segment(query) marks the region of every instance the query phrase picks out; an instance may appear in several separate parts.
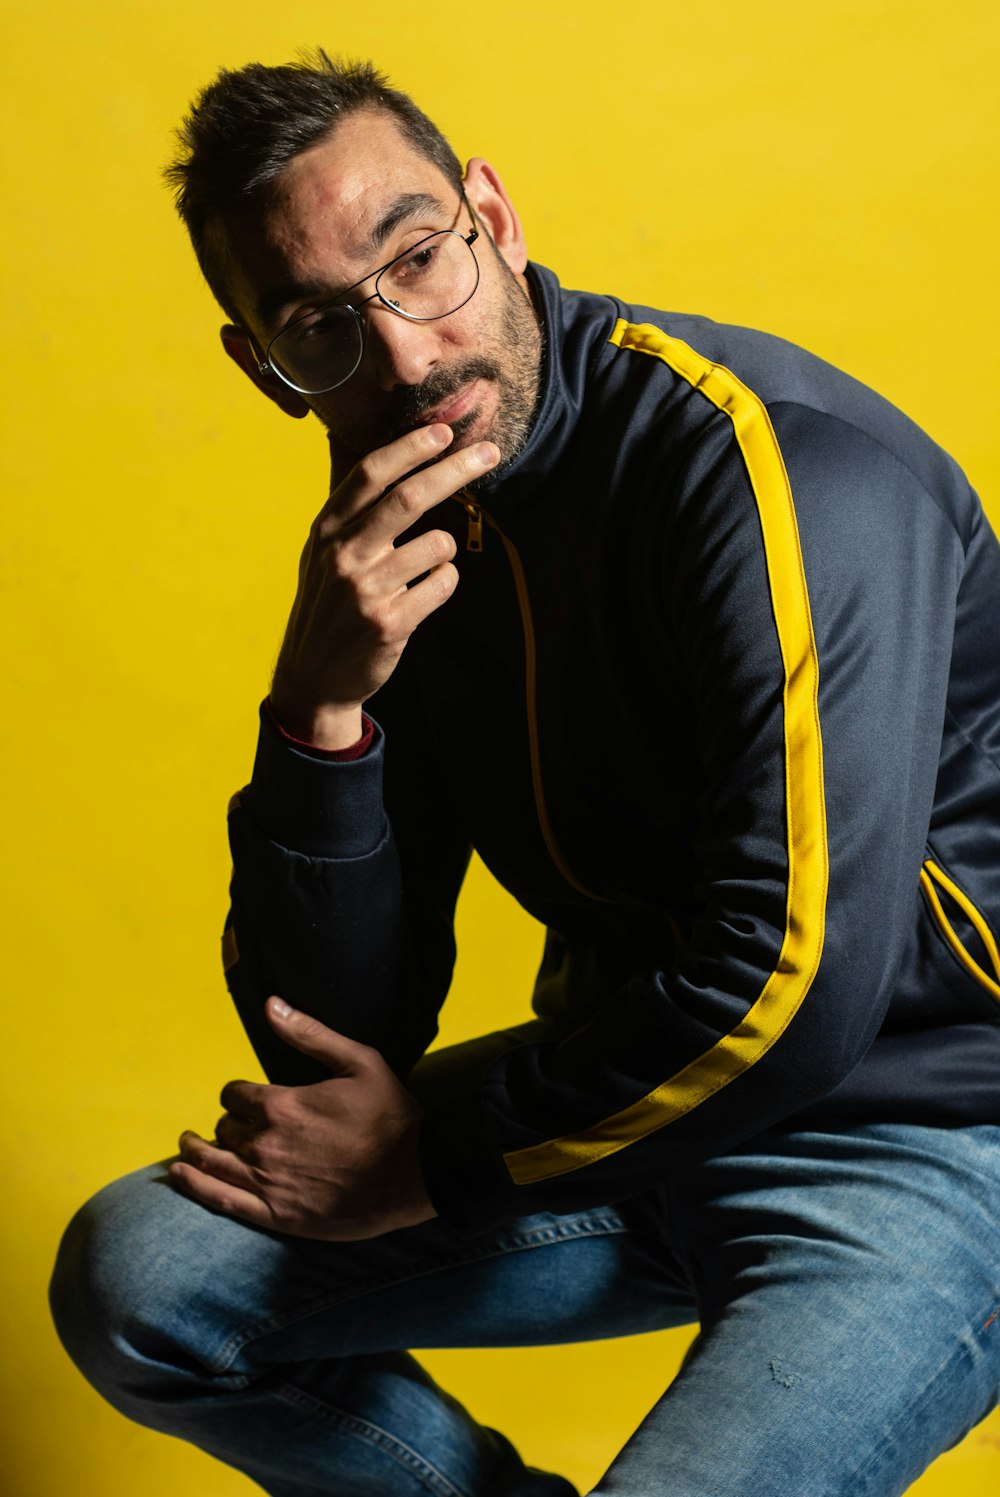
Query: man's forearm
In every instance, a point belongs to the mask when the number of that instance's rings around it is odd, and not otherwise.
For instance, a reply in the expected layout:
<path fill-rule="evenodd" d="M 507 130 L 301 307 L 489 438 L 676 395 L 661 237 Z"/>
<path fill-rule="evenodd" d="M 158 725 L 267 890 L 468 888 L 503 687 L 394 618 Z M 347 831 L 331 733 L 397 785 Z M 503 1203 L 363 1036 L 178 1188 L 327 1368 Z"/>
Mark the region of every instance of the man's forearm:
<path fill-rule="evenodd" d="M 370 752 L 355 760 L 331 760 L 304 753 L 285 740 L 265 710 L 253 779 L 230 807 L 229 827 L 233 864 L 230 920 L 225 945 L 227 982 L 247 1032 L 269 1077 L 289 1082 L 315 1079 L 310 1062 L 279 1045 L 263 1017 L 263 1003 L 272 992 L 333 1028 L 382 1051 L 395 1067 L 409 1066 L 428 1039 L 409 1030 L 399 1011 L 405 964 L 402 904 L 398 861 L 382 803 L 382 737 L 376 732 Z"/>

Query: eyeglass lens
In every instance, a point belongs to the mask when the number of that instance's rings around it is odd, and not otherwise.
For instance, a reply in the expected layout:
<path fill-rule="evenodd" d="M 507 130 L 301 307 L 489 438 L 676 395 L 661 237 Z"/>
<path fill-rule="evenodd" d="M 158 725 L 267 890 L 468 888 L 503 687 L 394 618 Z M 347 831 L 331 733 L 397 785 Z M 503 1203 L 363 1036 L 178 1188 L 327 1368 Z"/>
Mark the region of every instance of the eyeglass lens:
<path fill-rule="evenodd" d="M 446 230 L 420 241 L 411 251 L 385 268 L 375 280 L 375 293 L 397 313 L 416 321 L 431 321 L 448 315 L 469 301 L 478 283 L 478 263 L 468 241 L 455 231 Z M 321 393 L 342 384 L 357 368 L 363 349 L 362 321 L 349 305 L 327 305 L 294 321 L 273 340 L 268 351 L 269 360 L 294 387 L 305 393 Z"/>

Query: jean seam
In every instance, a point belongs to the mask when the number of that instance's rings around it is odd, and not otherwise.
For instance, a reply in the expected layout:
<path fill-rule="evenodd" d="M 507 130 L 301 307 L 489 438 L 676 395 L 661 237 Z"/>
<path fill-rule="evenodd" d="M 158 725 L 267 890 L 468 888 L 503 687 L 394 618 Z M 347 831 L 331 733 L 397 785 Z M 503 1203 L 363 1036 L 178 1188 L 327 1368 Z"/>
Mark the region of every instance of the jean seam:
<path fill-rule="evenodd" d="M 286 1380 L 273 1386 L 275 1395 L 306 1410 L 383 1452 L 414 1476 L 436 1497 L 470 1497 L 465 1490 L 456 1486 L 436 1467 L 399 1437 L 368 1420 L 316 1398 Z"/>
<path fill-rule="evenodd" d="M 322 1296 L 252 1326 L 234 1332 L 207 1363 L 215 1373 L 226 1373 L 237 1354 L 252 1341 L 271 1334 L 345 1302 L 359 1299 L 378 1290 L 431 1275 L 445 1269 L 574 1239 L 627 1233 L 629 1229 L 618 1216 L 604 1217 L 595 1216 L 557 1226 L 550 1225 L 499 1240 L 493 1239 L 488 1247 L 469 1248 L 424 1259 L 402 1271 L 387 1272 Z"/>

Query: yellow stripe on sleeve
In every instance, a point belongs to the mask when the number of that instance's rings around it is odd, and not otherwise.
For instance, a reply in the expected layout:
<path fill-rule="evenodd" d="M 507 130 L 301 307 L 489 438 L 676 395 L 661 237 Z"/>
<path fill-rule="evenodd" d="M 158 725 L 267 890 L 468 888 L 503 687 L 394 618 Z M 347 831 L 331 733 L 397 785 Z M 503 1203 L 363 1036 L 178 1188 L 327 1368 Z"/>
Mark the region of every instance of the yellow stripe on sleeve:
<path fill-rule="evenodd" d="M 533 1184 L 602 1160 L 691 1112 L 757 1063 L 780 1038 L 806 998 L 819 966 L 824 941 L 828 866 L 822 750 L 818 710 L 819 671 L 797 525 L 789 481 L 770 418 L 761 400 L 729 370 L 705 359 L 686 344 L 651 325 L 633 325 L 619 319 L 610 340 L 616 346 L 660 359 L 730 418 L 744 460 L 760 518 L 771 599 L 784 672 L 785 782 L 788 868 L 785 930 L 775 969 L 739 1024 L 701 1055 L 638 1101 L 586 1129 L 504 1154 L 504 1161 L 515 1184 Z"/>

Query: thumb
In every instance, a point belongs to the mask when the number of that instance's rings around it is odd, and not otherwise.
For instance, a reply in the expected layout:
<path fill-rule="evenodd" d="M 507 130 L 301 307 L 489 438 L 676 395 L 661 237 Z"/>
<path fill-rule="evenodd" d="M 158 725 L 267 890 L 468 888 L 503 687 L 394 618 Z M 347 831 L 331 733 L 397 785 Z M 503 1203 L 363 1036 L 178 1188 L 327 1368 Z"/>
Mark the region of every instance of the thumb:
<path fill-rule="evenodd" d="M 303 1053 L 321 1062 L 337 1075 L 352 1074 L 358 1070 L 368 1047 L 331 1029 L 315 1018 L 292 1008 L 279 997 L 273 996 L 266 1001 L 265 1010 L 267 1018 L 281 1039 Z"/>

